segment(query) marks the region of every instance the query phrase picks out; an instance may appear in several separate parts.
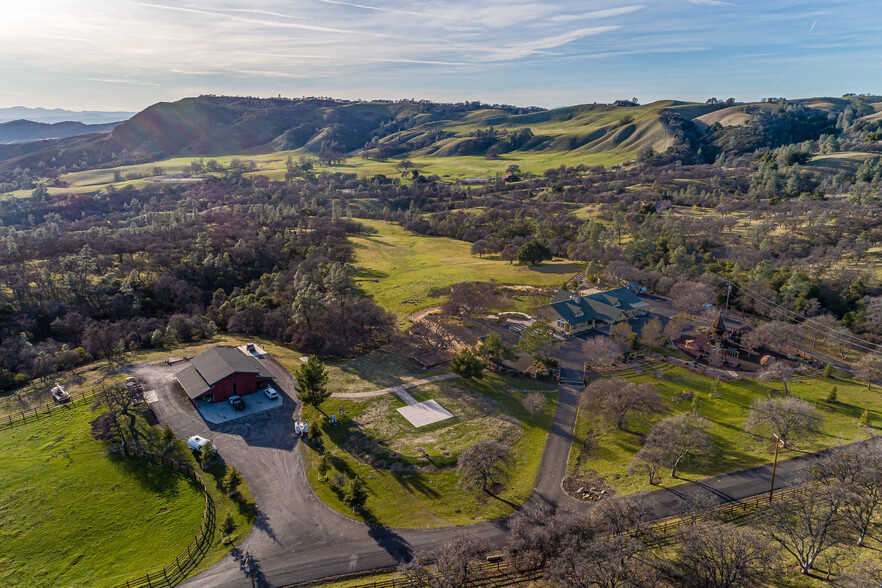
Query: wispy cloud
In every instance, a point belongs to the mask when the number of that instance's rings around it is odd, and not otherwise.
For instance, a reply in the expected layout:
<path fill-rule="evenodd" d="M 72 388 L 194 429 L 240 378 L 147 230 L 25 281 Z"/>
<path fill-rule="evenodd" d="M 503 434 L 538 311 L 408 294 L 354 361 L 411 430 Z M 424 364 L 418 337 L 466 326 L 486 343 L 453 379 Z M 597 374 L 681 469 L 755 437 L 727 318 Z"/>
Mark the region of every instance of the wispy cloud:
<path fill-rule="evenodd" d="M 831 91 L 880 91 L 867 85 L 881 49 L 882 12 L 873 0 L 850 0 L 846 11 L 839 0 L 770 0 L 750 4 L 735 0 L 463 0 L 60 0 L 0 1 L 0 102 L 20 101 L 15 93 L 65 98 L 67 107 L 130 109 L 199 92 L 263 95 L 422 96 L 431 98 L 516 100 L 556 105 L 576 97 L 588 101 L 634 96 L 731 95 L 795 95 L 821 84 L 833 85 Z M 774 91 L 769 89 L 785 68 L 807 58 L 811 66 L 782 77 Z M 759 53 L 782 64 L 771 70 L 755 59 Z M 68 94 L 58 94 L 58 87 L 70 87 Z"/>
<path fill-rule="evenodd" d="M 516 60 L 540 52 L 541 50 L 554 48 L 571 43 L 579 39 L 617 30 L 620 26 L 605 26 L 599 27 L 583 28 L 557 35 L 550 36 L 516 44 L 503 48 L 494 49 L 490 48 L 483 49 L 490 54 L 486 57 L 486 61 L 503 61 Z"/>
<path fill-rule="evenodd" d="M 620 16 L 645 9 L 648 5 L 631 5 L 616 8 L 599 10 L 574 14 L 562 14 L 553 16 L 548 19 L 552 22 L 568 22 L 576 20 L 597 19 Z"/>
<path fill-rule="evenodd" d="M 144 7 L 162 10 L 175 11 L 231 19 L 239 22 L 277 28 L 285 28 L 328 33 L 358 35 L 375 35 L 377 34 L 366 31 L 351 30 L 320 26 L 295 23 L 290 23 L 278 22 L 270 20 L 261 20 L 227 14 L 215 11 L 149 3 L 135 2 L 131 3 Z"/>
<path fill-rule="evenodd" d="M 725 6 L 735 6 L 735 3 L 722 0 L 688 0 L 690 4 L 699 5 L 712 6 L 716 7 Z"/>
<path fill-rule="evenodd" d="M 159 87 L 160 83 L 140 81 L 122 78 L 107 78 L 90 77 L 81 79 L 92 82 L 116 84 L 121 84 L 145 86 Z"/>

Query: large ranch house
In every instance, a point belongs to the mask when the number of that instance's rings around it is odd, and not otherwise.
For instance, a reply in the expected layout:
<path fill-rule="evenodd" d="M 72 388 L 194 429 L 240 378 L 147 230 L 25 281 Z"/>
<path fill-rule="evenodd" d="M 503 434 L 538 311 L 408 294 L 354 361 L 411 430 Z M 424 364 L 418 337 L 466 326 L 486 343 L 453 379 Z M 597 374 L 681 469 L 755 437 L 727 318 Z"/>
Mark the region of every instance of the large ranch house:
<path fill-rule="evenodd" d="M 223 402 L 235 395 L 244 396 L 255 393 L 262 382 L 271 382 L 275 377 L 259 360 L 237 348 L 219 346 L 210 349 L 193 358 L 189 366 L 176 374 L 177 379 L 192 402 L 198 408 L 200 402 L 212 403 Z"/>
<path fill-rule="evenodd" d="M 549 304 L 539 309 L 539 315 L 551 328 L 564 335 L 574 335 L 594 329 L 607 329 L 616 323 L 629 320 L 647 306 L 638 296 L 624 287 L 582 296 L 562 289 L 554 296 Z"/>

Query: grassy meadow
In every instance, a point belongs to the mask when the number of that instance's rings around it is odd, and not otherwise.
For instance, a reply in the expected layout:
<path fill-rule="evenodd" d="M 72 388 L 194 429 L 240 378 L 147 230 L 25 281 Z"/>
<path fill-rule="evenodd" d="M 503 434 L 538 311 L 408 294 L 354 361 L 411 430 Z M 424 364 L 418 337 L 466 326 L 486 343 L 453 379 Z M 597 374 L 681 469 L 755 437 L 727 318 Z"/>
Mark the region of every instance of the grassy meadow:
<path fill-rule="evenodd" d="M 482 379 L 474 380 L 448 380 L 409 389 L 410 393 L 420 401 L 434 399 L 451 412 L 454 418 L 416 429 L 396 411 L 405 403 L 392 394 L 358 401 L 331 398 L 320 407 L 326 414 L 338 414 L 341 405 L 346 416 L 339 425 L 324 424 L 323 448 L 301 445 L 307 461 L 309 482 L 316 494 L 327 504 L 343 514 L 367 522 L 405 528 L 433 528 L 466 524 L 497 518 L 508 514 L 532 492 L 556 401 L 552 388 L 534 382 L 507 378 L 486 372 Z M 489 437 L 512 442 L 516 463 L 505 489 L 496 497 L 459 488 L 454 466 L 458 454 L 473 441 Z M 346 475 L 359 475 L 366 483 L 369 495 L 364 511 L 356 515 L 343 503 L 340 488 L 346 486 Z M 521 403 L 530 388 L 549 392 L 545 407 L 531 422 Z M 332 467 L 326 479 L 320 479 L 317 468 L 321 455 L 320 451 L 329 456 Z M 320 411 L 304 406 L 303 413 L 313 426 L 323 421 Z"/>
<path fill-rule="evenodd" d="M 581 264 L 559 259 L 532 268 L 501 261 L 498 256 L 479 257 L 471 255 L 469 243 L 447 238 L 423 236 L 406 230 L 394 223 L 376 220 L 360 220 L 365 224 L 378 230 L 379 234 L 349 237 L 355 249 L 355 265 L 360 269 L 359 286 L 382 305 L 402 318 L 417 310 L 434 306 L 443 302 L 443 297 L 429 295 L 435 290 L 465 281 L 486 281 L 495 280 L 502 284 L 513 284 L 537 286 L 557 286 L 563 284 L 581 270 Z"/>
<path fill-rule="evenodd" d="M 710 421 L 709 432 L 716 451 L 702 463 L 680 467 L 677 479 L 672 479 L 668 471 L 660 470 L 661 487 L 669 487 L 688 481 L 740 470 L 770 462 L 774 451 L 774 442 L 757 439 L 743 432 L 743 424 L 752 401 L 769 396 L 769 385 L 746 379 L 720 382 L 720 398 L 710 398 L 712 380 L 666 363 L 660 363 L 621 376 L 636 382 L 649 381 L 654 382 L 668 409 L 667 415 L 641 415 L 631 418 L 624 431 L 599 421 L 585 408 L 580 409 L 569 462 L 569 472 L 596 473 L 623 494 L 652 489 L 645 473 L 631 475 L 626 472 L 634 455 L 641 447 L 643 437 L 657 419 L 692 409 L 691 402 L 677 399 L 681 391 L 692 391 L 698 398 L 699 413 Z M 865 383 L 856 382 L 837 372 L 838 377 L 794 379 L 789 385 L 791 395 L 807 400 L 816 406 L 823 420 L 820 435 L 790 442 L 787 449 L 781 451 L 779 458 L 784 459 L 852 441 L 867 436 L 857 423 L 864 409 L 869 409 L 872 431 L 878 431 L 882 425 L 882 396 L 878 389 L 868 391 Z M 832 386 L 837 386 L 838 402 L 829 404 L 825 401 Z M 658 369 L 664 373 L 664 379 L 656 379 Z M 773 388 L 780 389 L 781 384 L 773 384 Z"/>
<path fill-rule="evenodd" d="M 185 478 L 145 461 L 110 455 L 106 444 L 90 437 L 90 424 L 102 411 L 80 405 L 42 420 L 7 430 L 0 437 L 0 543 L 0 583 L 4 586 L 109 586 L 165 565 L 188 546 L 200 527 L 204 502 L 202 490 Z"/>

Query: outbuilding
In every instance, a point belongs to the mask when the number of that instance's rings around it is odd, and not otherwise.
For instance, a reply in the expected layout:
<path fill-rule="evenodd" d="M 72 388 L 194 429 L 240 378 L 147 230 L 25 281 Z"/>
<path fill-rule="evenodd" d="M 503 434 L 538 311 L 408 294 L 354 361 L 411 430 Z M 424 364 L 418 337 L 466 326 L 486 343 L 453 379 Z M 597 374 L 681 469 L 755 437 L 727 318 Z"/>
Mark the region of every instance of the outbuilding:
<path fill-rule="evenodd" d="M 275 377 L 258 359 L 235 348 L 219 346 L 210 349 L 192 359 L 189 366 L 176 374 L 176 378 L 193 403 L 198 407 L 200 402 L 224 402 L 234 395 L 243 396 L 255 393 L 263 382 L 272 382 Z"/>

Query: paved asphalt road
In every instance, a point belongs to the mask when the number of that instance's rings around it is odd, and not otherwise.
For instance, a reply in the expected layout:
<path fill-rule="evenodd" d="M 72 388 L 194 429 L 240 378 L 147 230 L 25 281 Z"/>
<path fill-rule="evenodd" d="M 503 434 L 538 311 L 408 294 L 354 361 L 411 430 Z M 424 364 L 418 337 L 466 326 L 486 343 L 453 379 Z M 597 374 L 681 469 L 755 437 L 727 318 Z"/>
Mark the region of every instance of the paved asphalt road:
<path fill-rule="evenodd" d="M 293 423 L 299 413 L 293 377 L 273 359 L 262 360 L 275 375 L 284 399 L 282 407 L 220 425 L 209 425 L 198 414 L 171 376 L 186 365 L 134 366 L 132 371 L 156 390 L 159 400 L 151 405 L 161 422 L 168 423 L 181 439 L 197 434 L 212 438 L 223 458 L 241 470 L 257 500 L 258 514 L 254 527 L 241 546 L 209 569 L 183 585 L 195 587 L 245 587 L 251 583 L 239 567 L 243 550 L 254 552 L 257 561 L 255 577 L 259 586 L 277 586 L 335 575 L 390 566 L 456 535 L 471 534 L 486 544 L 501 545 L 505 534 L 505 520 L 437 530 L 392 529 L 362 524 L 332 511 L 314 495 L 307 483 L 297 438 L 293 433 Z M 589 507 L 565 495 L 560 486 L 565 470 L 576 417 L 579 389 L 563 385 L 541 463 L 536 486 L 529 500 L 541 500 L 569 510 Z M 768 491 L 771 466 L 761 467 L 654 492 L 650 495 L 660 517 L 676 513 L 686 498 L 712 497 L 721 503 Z M 795 476 L 799 463 L 794 460 L 779 462 L 777 478 L 779 488 Z"/>

